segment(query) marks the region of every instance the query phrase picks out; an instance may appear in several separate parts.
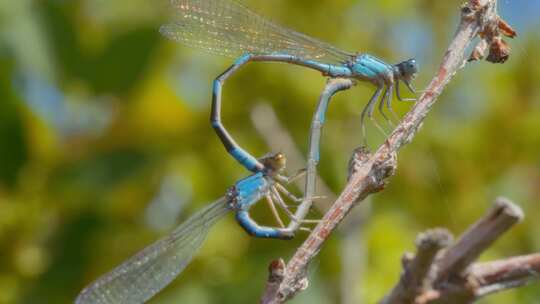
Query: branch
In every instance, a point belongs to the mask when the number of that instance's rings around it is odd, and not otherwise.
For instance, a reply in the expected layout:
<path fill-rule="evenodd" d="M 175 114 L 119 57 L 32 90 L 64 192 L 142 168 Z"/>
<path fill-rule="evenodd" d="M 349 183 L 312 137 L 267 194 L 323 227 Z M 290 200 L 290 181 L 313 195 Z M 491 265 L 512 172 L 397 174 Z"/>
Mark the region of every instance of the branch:
<path fill-rule="evenodd" d="M 532 280 L 540 280 L 540 253 L 510 258 L 503 260 L 484 263 L 477 263 L 471 267 L 471 273 L 479 280 L 480 286 L 476 292 L 477 297 L 483 297 L 492 293 L 499 292 L 504 290 L 521 286 Z"/>
<path fill-rule="evenodd" d="M 462 274 L 472 262 L 476 260 L 480 254 L 493 244 L 493 242 L 518 222 L 522 220 L 524 216 L 521 209 L 505 198 L 498 198 L 495 203 L 495 206 L 481 219 L 467 231 L 463 235 L 456 244 L 448 248 L 438 264 L 438 278 L 435 284 L 440 284 L 445 281 L 449 280 L 453 276 L 458 276 Z"/>
<path fill-rule="evenodd" d="M 286 267 L 285 263 L 282 259 L 278 259 L 271 262 L 271 263 L 268 269 L 269 270 L 269 274 L 265 291 L 264 295 L 262 297 L 261 302 L 264 303 L 271 300 L 278 291 L 281 283 L 282 283 L 285 276 Z"/>
<path fill-rule="evenodd" d="M 466 64 L 466 51 L 474 38 L 480 33 L 489 46 L 494 46 L 496 38 L 501 38 L 496 32 L 501 21 L 496 12 L 496 0 L 470 0 L 461 10 L 461 21 L 454 38 L 445 54 L 437 75 L 433 79 L 423 94 L 385 142 L 373 155 L 364 155 L 364 160 L 356 162 L 355 169 L 347 185 L 339 197 L 305 241 L 287 264 L 284 277 L 279 289 L 272 297 L 265 297 L 261 303 L 282 303 L 293 297 L 308 286 L 307 271 L 309 263 L 317 254 L 326 240 L 357 202 L 364 200 L 369 194 L 380 191 L 384 188 L 387 178 L 393 175 L 397 166 L 397 153 L 400 148 L 412 140 L 420 128 L 425 118 L 443 90 L 458 70 Z M 508 56 L 509 49 L 499 48 L 499 52 L 493 47 L 490 47 L 490 60 L 495 62 L 498 56 Z M 325 91 L 336 85 L 335 82 L 344 80 L 330 80 Z M 492 35 L 485 35 L 487 27 L 492 31 Z"/>
<path fill-rule="evenodd" d="M 493 208 L 482 218 L 465 232 L 456 243 L 445 249 L 449 245 L 437 246 L 430 246 L 433 250 L 426 254 L 422 243 L 417 244 L 418 252 L 414 258 L 405 255 L 407 261 L 420 261 L 416 263 L 404 263 L 404 270 L 399 282 L 393 289 L 380 303 L 385 304 L 413 304 L 446 303 L 459 304 L 472 303 L 481 298 L 493 293 L 521 286 L 535 279 L 540 279 L 540 254 L 535 254 L 510 258 L 493 262 L 472 264 L 490 245 L 523 218 L 523 214 L 520 208 L 505 198 L 498 198 Z M 420 239 L 426 239 L 425 235 L 430 235 L 430 239 L 439 241 L 430 243 L 441 245 L 448 239 L 449 232 L 434 230 L 426 233 Z"/>
<path fill-rule="evenodd" d="M 363 204 L 362 208 L 357 208 L 353 210 L 351 215 L 342 222 L 339 228 L 341 243 L 341 262 L 342 266 L 341 295 L 343 303 L 355 303 L 354 296 L 350 288 L 360 283 L 362 277 L 360 274 L 365 264 L 365 243 L 363 239 L 363 226 L 370 213 L 370 204 Z M 271 151 L 280 151 L 287 155 L 288 162 L 295 164 L 306 164 L 307 162 L 289 133 L 280 122 L 276 113 L 271 106 L 266 103 L 260 102 L 251 110 L 251 120 L 257 131 L 265 140 Z M 316 164 L 309 162 L 307 170 L 313 169 L 313 173 L 308 178 L 315 178 L 311 182 L 317 185 L 317 196 L 323 196 L 313 201 L 316 208 L 323 214 L 338 197 L 329 188 L 321 177 L 317 175 Z M 269 268 L 270 275 L 267 283 L 266 294 L 262 296 L 263 302 L 277 292 L 283 277 L 285 265 L 282 259 L 272 262 Z M 285 172 L 290 176 L 296 174 L 298 168 L 294 169 L 287 167 Z M 297 187 L 307 186 L 300 178 L 296 183 Z M 323 128 L 320 123 L 312 128 Z M 280 280 L 276 279 L 276 273 L 280 274 Z M 352 86 L 351 80 L 344 80 L 348 82 Z M 313 145 L 318 146 L 318 142 L 313 143 Z M 319 137 L 313 136 L 314 140 Z"/>
<path fill-rule="evenodd" d="M 402 303 L 413 303 L 414 299 L 423 291 L 424 285 L 436 257 L 440 250 L 448 246 L 453 239 L 452 234 L 446 230 L 442 229 L 436 229 L 425 232 L 419 236 L 416 243 L 417 253 L 414 258 L 409 254 L 404 255 L 402 264 L 404 269 L 399 282 L 390 293 L 380 302 L 381 304 Z"/>

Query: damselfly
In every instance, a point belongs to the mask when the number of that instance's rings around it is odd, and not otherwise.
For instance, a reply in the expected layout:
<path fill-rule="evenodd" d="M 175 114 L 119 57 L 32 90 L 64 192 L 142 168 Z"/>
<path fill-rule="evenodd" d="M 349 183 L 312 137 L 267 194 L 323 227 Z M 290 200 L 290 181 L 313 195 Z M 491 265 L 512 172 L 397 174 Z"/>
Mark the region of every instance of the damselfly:
<path fill-rule="evenodd" d="M 95 304 L 144 303 L 160 291 L 179 275 L 190 262 L 201 246 L 210 228 L 220 219 L 230 212 L 235 212 L 238 223 L 251 235 L 262 238 L 291 239 L 295 231 L 284 227 L 274 207 L 274 203 L 278 204 L 293 221 L 298 221 L 289 209 L 282 197 L 283 194 L 296 201 L 301 201 L 288 191 L 282 184 L 289 183 L 290 179 L 280 174 L 285 166 L 286 160 L 284 154 L 276 153 L 259 159 L 265 169 L 241 180 L 228 190 L 225 196 L 219 199 L 191 217 L 165 237 L 150 245 L 95 281 L 83 290 L 76 299 L 75 304 Z M 280 224 L 281 228 L 261 226 L 250 217 L 249 209 L 263 198 L 267 200 Z"/>
<path fill-rule="evenodd" d="M 383 110 L 384 104 L 393 113 L 391 106 L 391 95 L 395 89 L 398 100 L 415 100 L 402 98 L 400 92 L 400 80 L 412 91 L 415 91 L 411 83 L 419 69 L 414 58 L 393 65 L 366 53 L 353 53 L 341 50 L 331 45 L 295 31 L 283 27 L 260 16 L 246 7 L 236 0 L 170 0 L 174 17 L 172 22 L 161 27 L 160 32 L 167 37 L 188 46 L 202 49 L 215 54 L 238 58 L 235 63 L 214 80 L 211 123 L 229 153 L 250 171 L 258 172 L 264 167 L 257 159 L 240 147 L 233 139 L 221 122 L 221 96 L 223 83 L 244 65 L 253 61 L 283 62 L 302 66 L 319 71 L 325 76 L 333 78 L 349 78 L 373 83 L 377 89 L 361 113 L 361 124 L 365 141 L 365 128 L 364 121 L 367 116 L 382 130 L 371 116 L 378 101 L 379 109 L 385 118 Z"/>

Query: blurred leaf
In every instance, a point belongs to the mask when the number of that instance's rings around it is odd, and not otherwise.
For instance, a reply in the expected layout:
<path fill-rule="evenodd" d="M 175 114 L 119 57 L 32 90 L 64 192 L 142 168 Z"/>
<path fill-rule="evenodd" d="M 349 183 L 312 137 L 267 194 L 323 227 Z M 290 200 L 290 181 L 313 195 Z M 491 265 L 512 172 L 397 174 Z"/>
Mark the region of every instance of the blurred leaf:
<path fill-rule="evenodd" d="M 105 152 L 94 156 L 88 159 L 78 161 L 59 168 L 54 179 L 59 188 L 69 185 L 69 187 L 75 187 L 92 191 L 97 190 L 103 191 L 111 188 L 128 177 L 133 175 L 147 163 L 148 159 L 141 151 L 129 149 L 122 149 Z"/>
<path fill-rule="evenodd" d="M 150 62 L 151 54 L 155 51 L 159 37 L 157 25 L 145 28 L 141 27 L 125 32 L 113 35 L 102 50 L 93 52 L 83 47 L 82 41 L 88 37 L 81 37 L 76 30 L 77 26 L 75 16 L 70 15 L 71 11 L 79 9 L 76 2 L 66 4 L 54 1 L 44 1 L 43 6 L 46 13 L 46 22 L 53 48 L 55 49 L 56 60 L 63 66 L 65 80 L 76 81 L 84 81 L 96 94 L 107 93 L 123 95 L 129 92 L 146 71 Z"/>
<path fill-rule="evenodd" d="M 27 146 L 25 140 L 25 136 L 24 125 L 21 119 L 19 103 L 21 102 L 13 90 L 12 79 L 12 65 L 8 63 L 7 58 L 0 58 L 0 183 L 5 186 L 12 187 L 15 185 L 18 174 L 28 158 Z"/>

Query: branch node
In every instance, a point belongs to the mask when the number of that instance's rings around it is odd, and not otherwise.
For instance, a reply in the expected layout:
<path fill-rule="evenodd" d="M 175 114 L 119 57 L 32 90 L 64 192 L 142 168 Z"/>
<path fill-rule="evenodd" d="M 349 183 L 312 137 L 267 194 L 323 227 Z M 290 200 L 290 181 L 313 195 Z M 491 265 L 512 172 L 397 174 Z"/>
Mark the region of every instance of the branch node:
<path fill-rule="evenodd" d="M 383 190 L 387 183 L 387 179 L 395 174 L 397 167 L 397 151 L 391 151 L 385 155 L 381 155 L 381 157 L 376 160 L 373 166 L 373 178 L 371 188 L 370 186 L 371 193 L 375 193 Z"/>
<path fill-rule="evenodd" d="M 285 263 L 283 259 L 279 259 L 272 261 L 268 268 L 269 274 L 268 282 L 272 283 L 276 283 L 280 284 L 282 282 L 285 275 L 286 267 L 285 268 Z"/>
<path fill-rule="evenodd" d="M 438 253 L 452 242 L 453 238 L 452 234 L 447 229 L 431 229 L 419 235 L 416 241 L 417 252 L 416 256 L 410 254 L 405 254 L 402 258 L 403 271 L 398 284 L 394 288 L 381 302 L 381 304 L 400 304 L 413 303 L 415 298 L 425 290 L 428 282 L 433 264 Z"/>
<path fill-rule="evenodd" d="M 415 257 L 415 254 L 411 252 L 407 252 L 402 256 L 401 260 L 402 268 L 405 269 L 409 268 L 413 261 Z"/>
<path fill-rule="evenodd" d="M 348 164 L 348 176 L 347 181 L 349 182 L 351 180 L 352 176 L 356 174 L 360 168 L 366 164 L 371 158 L 372 154 L 366 146 L 361 146 L 356 148 L 353 152 Z"/>
<path fill-rule="evenodd" d="M 453 241 L 453 235 L 446 229 L 439 228 L 435 229 L 429 230 L 419 235 L 416 241 L 416 247 L 420 250 L 424 251 L 425 250 L 438 250 L 446 247 L 450 245 Z"/>

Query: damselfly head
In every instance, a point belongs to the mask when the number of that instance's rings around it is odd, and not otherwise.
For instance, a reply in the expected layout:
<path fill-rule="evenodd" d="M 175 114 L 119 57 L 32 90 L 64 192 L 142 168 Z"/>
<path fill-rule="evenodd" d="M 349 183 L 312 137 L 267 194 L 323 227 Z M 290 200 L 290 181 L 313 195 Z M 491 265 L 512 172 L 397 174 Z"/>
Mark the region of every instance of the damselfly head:
<path fill-rule="evenodd" d="M 419 70 L 417 62 L 414 58 L 413 58 L 402 62 L 395 65 L 396 70 L 395 75 L 398 79 L 402 80 L 407 83 L 408 83 L 415 78 L 418 71 Z"/>
<path fill-rule="evenodd" d="M 282 152 L 278 152 L 266 156 L 261 160 L 267 170 L 273 172 L 278 173 L 283 170 L 286 166 L 286 157 Z"/>

